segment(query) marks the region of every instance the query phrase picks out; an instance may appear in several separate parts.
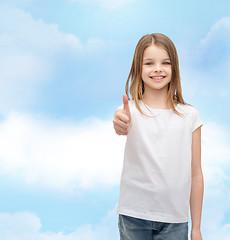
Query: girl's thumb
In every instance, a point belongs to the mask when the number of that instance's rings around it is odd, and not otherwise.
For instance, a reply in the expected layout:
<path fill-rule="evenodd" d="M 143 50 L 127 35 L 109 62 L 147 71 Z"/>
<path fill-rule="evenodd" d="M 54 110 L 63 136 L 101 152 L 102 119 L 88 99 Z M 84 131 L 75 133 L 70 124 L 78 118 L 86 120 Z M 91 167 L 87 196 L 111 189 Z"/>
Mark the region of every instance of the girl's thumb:
<path fill-rule="evenodd" d="M 131 116 L 129 107 L 128 96 L 127 95 L 123 95 L 123 102 L 124 108 L 123 108 L 126 114 L 130 117 Z"/>

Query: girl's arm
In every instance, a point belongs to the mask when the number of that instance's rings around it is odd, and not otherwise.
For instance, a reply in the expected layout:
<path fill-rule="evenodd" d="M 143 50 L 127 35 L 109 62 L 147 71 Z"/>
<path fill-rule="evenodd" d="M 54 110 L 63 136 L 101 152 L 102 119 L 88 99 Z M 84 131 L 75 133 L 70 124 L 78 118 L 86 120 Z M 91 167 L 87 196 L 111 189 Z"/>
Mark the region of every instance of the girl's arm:
<path fill-rule="evenodd" d="M 190 202 L 190 206 L 192 225 L 191 236 L 191 240 L 202 240 L 201 231 L 200 232 L 201 220 L 202 206 L 203 198 L 204 184 L 203 179 L 203 175 L 201 165 L 201 127 L 200 127 L 194 131 L 192 135 L 192 166 L 191 164 L 192 170 L 192 180 L 191 191 Z"/>

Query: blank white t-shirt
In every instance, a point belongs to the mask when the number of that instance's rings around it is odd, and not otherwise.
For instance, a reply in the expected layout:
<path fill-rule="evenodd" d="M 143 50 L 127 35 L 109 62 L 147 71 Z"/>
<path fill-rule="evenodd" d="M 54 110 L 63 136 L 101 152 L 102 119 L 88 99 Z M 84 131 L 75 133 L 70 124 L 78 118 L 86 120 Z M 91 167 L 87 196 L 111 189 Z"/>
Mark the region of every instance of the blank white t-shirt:
<path fill-rule="evenodd" d="M 193 106 L 180 104 L 176 106 L 177 111 L 186 115 L 183 117 L 179 116 L 170 109 L 152 109 L 148 107 L 141 101 L 138 101 L 142 110 L 150 117 L 145 116 L 138 111 L 132 99 L 129 103 L 132 121 L 132 125 L 127 136 L 120 186 L 120 194 L 117 213 L 133 217 L 154 221 L 176 223 L 187 222 L 188 220 L 191 185 L 191 154 L 192 132 L 203 125 L 199 112 Z"/>

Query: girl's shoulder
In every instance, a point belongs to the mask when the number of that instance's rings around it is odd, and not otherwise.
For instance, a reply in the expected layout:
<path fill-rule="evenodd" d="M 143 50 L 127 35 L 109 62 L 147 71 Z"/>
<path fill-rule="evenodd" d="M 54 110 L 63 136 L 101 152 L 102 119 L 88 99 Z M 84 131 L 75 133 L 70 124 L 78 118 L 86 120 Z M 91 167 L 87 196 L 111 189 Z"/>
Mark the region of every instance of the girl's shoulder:
<path fill-rule="evenodd" d="M 179 112 L 183 114 L 194 115 L 199 115 L 199 112 L 197 108 L 190 104 L 185 104 L 179 103 L 176 108 Z"/>
<path fill-rule="evenodd" d="M 204 125 L 202 124 L 204 124 L 199 112 L 197 108 L 189 104 L 180 104 L 180 108 L 184 110 L 185 113 L 186 111 L 187 118 L 190 121 L 191 125 L 192 132 L 193 132 L 199 127 Z"/>
<path fill-rule="evenodd" d="M 178 103 L 178 105 L 176 105 L 182 109 L 189 111 L 192 111 L 197 110 L 195 106 L 192 105 L 187 103 L 183 104 L 182 103 Z"/>

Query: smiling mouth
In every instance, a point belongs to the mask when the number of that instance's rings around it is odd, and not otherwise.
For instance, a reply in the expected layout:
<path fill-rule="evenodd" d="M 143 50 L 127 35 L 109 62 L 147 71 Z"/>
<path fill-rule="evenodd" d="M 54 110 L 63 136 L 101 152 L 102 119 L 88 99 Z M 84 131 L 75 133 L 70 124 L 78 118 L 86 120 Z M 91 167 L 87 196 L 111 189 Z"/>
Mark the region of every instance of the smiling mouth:
<path fill-rule="evenodd" d="M 164 76 L 150 76 L 151 79 L 156 79 L 157 80 L 164 79 L 166 77 Z"/>

